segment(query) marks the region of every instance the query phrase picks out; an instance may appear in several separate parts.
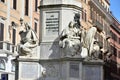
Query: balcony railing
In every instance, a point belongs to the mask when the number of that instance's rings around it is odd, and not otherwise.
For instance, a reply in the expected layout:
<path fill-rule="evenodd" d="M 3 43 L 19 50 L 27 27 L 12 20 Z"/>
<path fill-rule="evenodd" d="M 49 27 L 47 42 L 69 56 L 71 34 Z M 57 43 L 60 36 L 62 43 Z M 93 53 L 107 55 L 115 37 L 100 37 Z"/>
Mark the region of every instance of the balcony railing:
<path fill-rule="evenodd" d="M 91 2 L 97 6 L 98 7 L 100 7 L 98 8 L 105 12 L 107 11 L 102 5 L 99 1 L 100 0 L 91 0 Z"/>
<path fill-rule="evenodd" d="M 93 23 L 94 25 L 98 30 L 99 31 L 101 32 L 103 29 L 103 25 L 98 21 L 94 21 Z"/>
<path fill-rule="evenodd" d="M 120 28 L 118 28 L 118 26 L 113 23 L 111 26 L 114 30 L 116 30 L 120 35 Z"/>
<path fill-rule="evenodd" d="M 15 48 L 15 47 L 17 47 L 12 44 L 7 42 L 1 41 L 0 42 L 0 50 L 9 51 L 10 52 L 14 52 L 15 50 Z"/>

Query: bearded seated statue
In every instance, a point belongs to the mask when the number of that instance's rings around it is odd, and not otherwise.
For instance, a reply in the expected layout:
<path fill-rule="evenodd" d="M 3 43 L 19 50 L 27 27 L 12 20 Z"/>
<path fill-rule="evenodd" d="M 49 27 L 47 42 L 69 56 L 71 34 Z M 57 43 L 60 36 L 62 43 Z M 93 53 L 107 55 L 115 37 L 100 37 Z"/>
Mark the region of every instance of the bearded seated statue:
<path fill-rule="evenodd" d="M 77 29 L 74 25 L 74 23 L 70 22 L 70 24 L 68 28 L 69 29 L 64 29 L 61 35 L 59 44 L 61 48 L 65 49 L 64 50 L 64 53 L 67 55 L 73 56 L 79 53 L 80 53 L 81 42 L 80 41 L 80 33 L 79 29 Z"/>
<path fill-rule="evenodd" d="M 35 33 L 30 26 L 26 25 L 25 24 L 25 28 L 26 30 L 19 31 L 21 32 L 19 33 L 21 37 L 21 42 L 19 46 L 19 54 L 22 55 L 28 55 L 32 56 L 33 53 L 34 55 L 34 48 L 36 48 L 38 44 L 38 39 Z"/>

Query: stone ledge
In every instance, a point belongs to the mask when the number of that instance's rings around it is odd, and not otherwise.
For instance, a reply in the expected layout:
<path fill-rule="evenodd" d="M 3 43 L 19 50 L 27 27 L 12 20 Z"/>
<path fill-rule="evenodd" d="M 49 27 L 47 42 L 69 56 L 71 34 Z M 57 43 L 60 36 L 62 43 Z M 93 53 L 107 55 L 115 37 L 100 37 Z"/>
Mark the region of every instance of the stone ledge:
<path fill-rule="evenodd" d="M 31 59 L 25 58 L 27 59 L 23 58 L 19 58 L 14 61 L 25 62 L 39 62 L 39 59 Z"/>
<path fill-rule="evenodd" d="M 62 7 L 73 8 L 77 9 L 81 11 L 82 11 L 83 8 L 79 7 L 75 5 L 65 4 L 60 4 L 54 5 L 56 4 L 52 5 L 42 5 L 38 7 L 39 9 L 46 8 L 57 8 Z"/>
<path fill-rule="evenodd" d="M 74 58 L 64 57 L 66 58 L 53 59 L 34 59 L 26 58 L 28 59 L 23 58 L 19 58 L 14 61 L 28 62 L 47 62 L 45 61 L 49 62 L 47 61 L 52 62 L 56 62 L 69 61 L 77 61 L 82 62 L 85 66 L 86 64 L 91 65 L 104 65 L 105 64 L 103 60 L 93 60 L 85 61 L 84 58 Z"/>
<path fill-rule="evenodd" d="M 83 62 L 84 59 L 82 58 L 70 58 L 66 57 L 68 58 L 64 58 L 54 59 L 39 59 L 40 64 L 42 62 L 59 62 L 70 61 L 68 62 L 72 61 Z"/>
<path fill-rule="evenodd" d="M 83 64 L 86 65 L 104 65 L 104 61 L 102 60 L 91 60 L 89 61 L 83 61 Z"/>

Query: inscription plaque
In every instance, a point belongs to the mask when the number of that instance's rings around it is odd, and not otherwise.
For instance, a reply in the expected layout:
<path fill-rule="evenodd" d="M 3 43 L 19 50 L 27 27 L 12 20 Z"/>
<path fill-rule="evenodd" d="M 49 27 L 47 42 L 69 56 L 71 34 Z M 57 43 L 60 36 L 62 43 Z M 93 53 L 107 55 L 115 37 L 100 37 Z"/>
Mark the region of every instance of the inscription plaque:
<path fill-rule="evenodd" d="M 58 35 L 59 27 L 59 12 L 46 12 L 46 35 Z"/>
<path fill-rule="evenodd" d="M 70 77 L 79 78 L 79 64 L 77 63 L 70 63 Z"/>
<path fill-rule="evenodd" d="M 83 77 L 84 79 L 82 80 L 102 80 L 101 75 L 102 75 L 101 72 L 101 67 L 99 66 L 84 66 L 83 71 Z"/>
<path fill-rule="evenodd" d="M 29 63 L 25 62 L 27 63 L 22 63 L 21 70 L 22 68 L 21 73 L 21 78 L 33 78 L 31 79 L 36 78 L 38 77 L 38 64 L 36 63 Z"/>

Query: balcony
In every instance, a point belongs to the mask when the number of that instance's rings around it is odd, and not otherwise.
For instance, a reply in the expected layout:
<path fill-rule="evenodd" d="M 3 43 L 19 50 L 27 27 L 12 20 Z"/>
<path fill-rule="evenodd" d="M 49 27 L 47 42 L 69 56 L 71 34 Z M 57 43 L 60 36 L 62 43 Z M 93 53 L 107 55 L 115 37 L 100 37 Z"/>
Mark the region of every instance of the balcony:
<path fill-rule="evenodd" d="M 106 12 L 106 10 L 99 1 L 100 0 L 91 0 L 91 4 L 92 3 L 97 7 L 99 7 L 97 8 L 104 12 Z"/>
<path fill-rule="evenodd" d="M 90 0 L 89 4 L 91 5 L 89 6 L 93 5 L 91 6 L 96 6 L 94 7 L 98 9 L 96 10 L 98 10 L 105 15 L 108 20 L 111 21 L 111 17 L 109 13 L 110 12 L 107 12 L 106 8 L 103 7 L 101 3 L 97 0 Z"/>
<path fill-rule="evenodd" d="M 14 52 L 15 50 L 15 46 L 7 42 L 1 41 L 0 42 L 0 51 L 7 53 L 11 53 L 10 54 Z"/>
<path fill-rule="evenodd" d="M 116 25 L 113 23 L 111 26 L 112 28 L 120 34 L 120 28 Z"/>
<path fill-rule="evenodd" d="M 95 21 L 93 22 L 94 26 L 98 29 L 97 30 L 101 32 L 103 30 L 103 26 L 99 21 Z"/>

